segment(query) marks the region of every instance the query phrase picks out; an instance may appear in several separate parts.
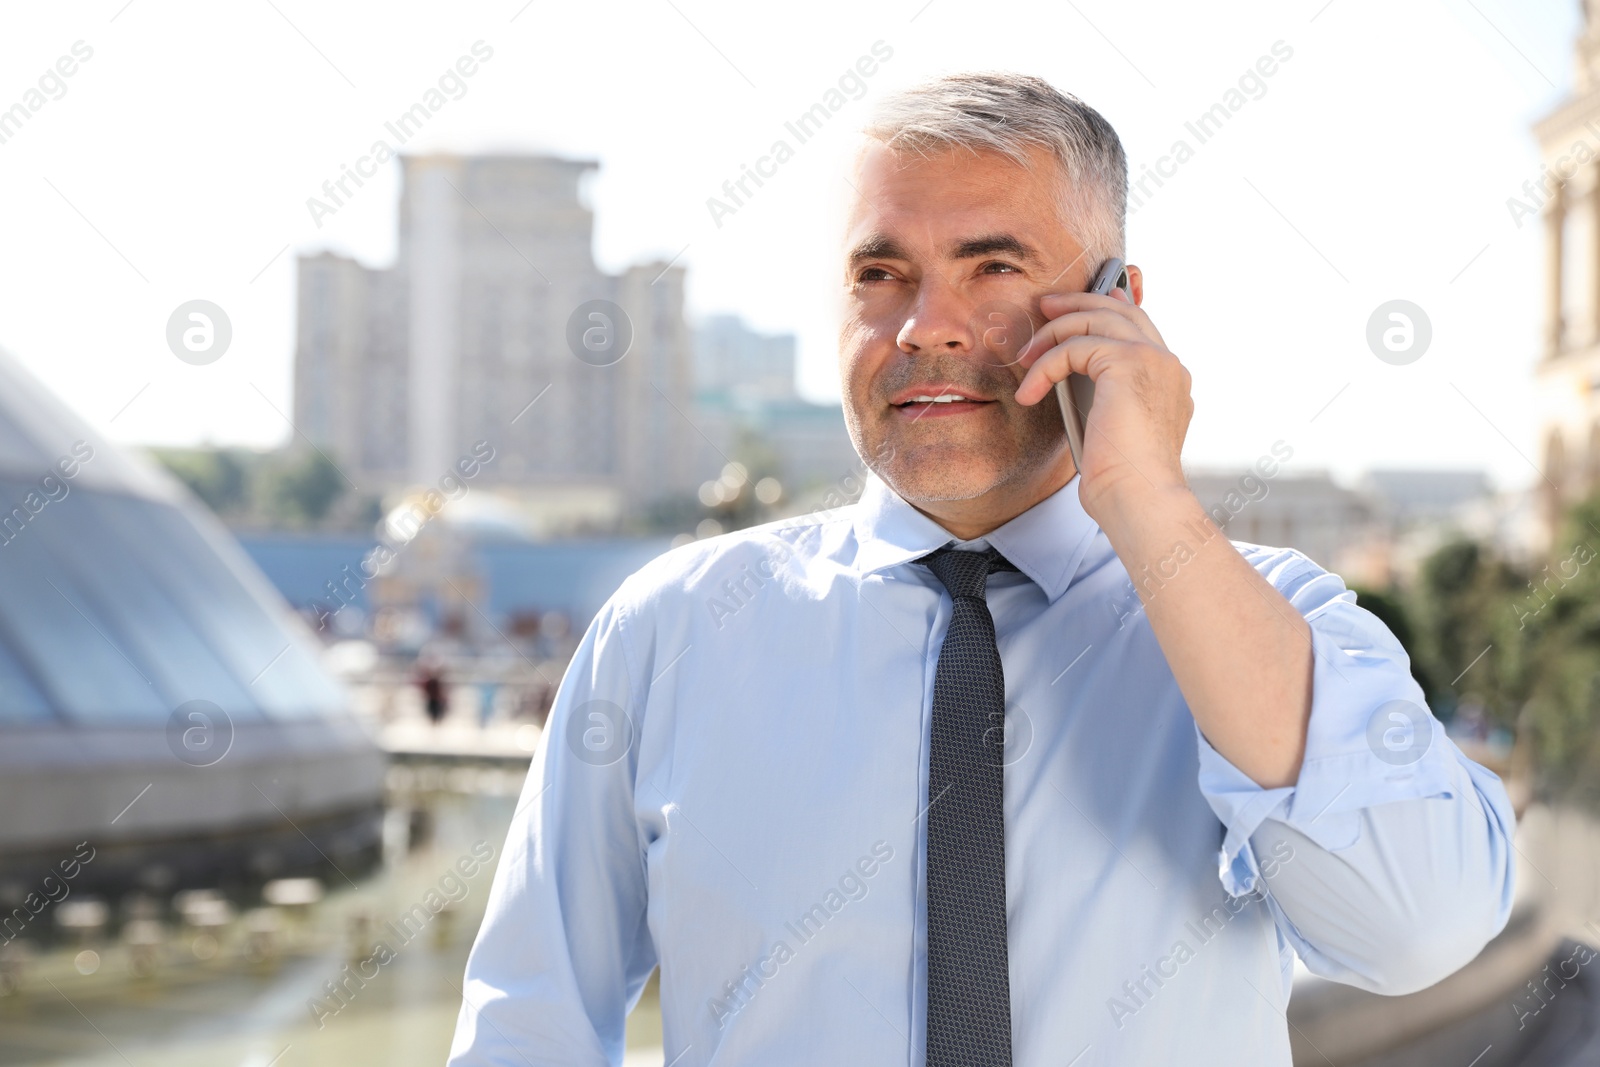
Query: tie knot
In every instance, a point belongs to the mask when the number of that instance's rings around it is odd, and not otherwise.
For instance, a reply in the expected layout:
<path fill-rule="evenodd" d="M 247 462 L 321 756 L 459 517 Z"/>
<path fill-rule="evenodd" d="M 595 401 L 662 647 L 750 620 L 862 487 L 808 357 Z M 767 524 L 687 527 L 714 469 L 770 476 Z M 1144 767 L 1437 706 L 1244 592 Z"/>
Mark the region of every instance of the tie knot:
<path fill-rule="evenodd" d="M 1018 570 L 993 546 L 983 550 L 959 549 L 948 547 L 941 548 L 916 560 L 929 568 L 948 590 L 953 599 L 963 597 L 985 599 L 987 575 L 996 570 Z"/>

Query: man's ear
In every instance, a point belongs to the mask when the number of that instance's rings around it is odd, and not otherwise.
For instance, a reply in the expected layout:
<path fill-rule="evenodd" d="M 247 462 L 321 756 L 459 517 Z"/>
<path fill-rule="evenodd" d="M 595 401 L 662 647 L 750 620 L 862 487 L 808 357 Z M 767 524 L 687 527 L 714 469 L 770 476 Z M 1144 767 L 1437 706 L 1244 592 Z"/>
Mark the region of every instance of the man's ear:
<path fill-rule="evenodd" d="M 1139 267 L 1129 264 L 1126 268 L 1129 278 L 1130 293 L 1128 294 L 1132 302 L 1136 305 L 1141 305 L 1144 293 L 1142 272 Z"/>

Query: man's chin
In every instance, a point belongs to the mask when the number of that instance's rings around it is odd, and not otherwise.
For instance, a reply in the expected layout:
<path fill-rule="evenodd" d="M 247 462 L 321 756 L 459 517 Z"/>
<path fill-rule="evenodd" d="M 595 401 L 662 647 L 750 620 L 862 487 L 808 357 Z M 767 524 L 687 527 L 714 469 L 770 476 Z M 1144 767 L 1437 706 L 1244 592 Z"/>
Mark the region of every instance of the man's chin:
<path fill-rule="evenodd" d="M 912 503 L 973 500 L 995 491 L 1026 490 L 1028 483 L 1038 481 L 1041 485 L 1052 480 L 1068 456 L 1064 434 L 1023 443 L 1008 439 L 977 444 L 953 441 L 912 443 L 891 438 L 880 438 L 894 444 L 887 463 L 872 465 L 879 477 L 901 497 Z"/>
<path fill-rule="evenodd" d="M 1004 470 L 987 457 L 948 454 L 939 456 L 912 457 L 908 463 L 901 456 L 888 468 L 877 473 L 901 497 L 912 502 L 969 500 L 982 496 L 1006 480 Z"/>

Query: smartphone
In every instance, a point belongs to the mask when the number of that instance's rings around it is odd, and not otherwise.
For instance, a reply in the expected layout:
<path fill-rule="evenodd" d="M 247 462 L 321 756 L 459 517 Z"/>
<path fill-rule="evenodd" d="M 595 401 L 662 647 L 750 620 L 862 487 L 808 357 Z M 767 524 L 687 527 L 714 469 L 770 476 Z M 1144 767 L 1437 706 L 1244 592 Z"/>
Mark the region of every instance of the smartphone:
<path fill-rule="evenodd" d="M 1056 383 L 1055 388 L 1061 408 L 1074 465 L 1081 471 L 1088 413 L 1094 398 L 1094 383 L 1088 376 L 1070 373 L 1065 380 Z M 1106 295 L 1115 287 L 1129 293 L 1129 280 L 1124 261 L 1114 257 L 1104 262 L 1087 292 Z"/>

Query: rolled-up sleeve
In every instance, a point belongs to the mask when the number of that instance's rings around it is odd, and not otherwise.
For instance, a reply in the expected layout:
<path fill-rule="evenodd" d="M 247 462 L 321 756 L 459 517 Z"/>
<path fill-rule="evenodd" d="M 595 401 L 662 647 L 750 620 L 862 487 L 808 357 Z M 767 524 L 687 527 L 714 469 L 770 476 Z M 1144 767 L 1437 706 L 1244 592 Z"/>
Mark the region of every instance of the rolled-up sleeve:
<path fill-rule="evenodd" d="M 641 700 L 645 690 L 630 661 L 624 631 L 625 615 L 614 596 L 591 623 L 562 679 L 514 815 L 486 905 L 486 913 L 466 967 L 461 1008 L 449 1061 L 452 1067 L 525 1067 L 529 1064 L 616 1065 L 622 1060 L 626 1016 L 657 961 L 646 922 L 647 895 L 642 848 L 632 806 Z"/>
<path fill-rule="evenodd" d="M 1408 655 L 1386 626 L 1361 606 L 1339 577 L 1323 570 L 1299 553 L 1240 546 L 1241 550 L 1308 621 L 1314 654 L 1312 703 L 1303 765 L 1294 786 L 1263 789 L 1215 750 L 1198 730 L 1200 788 L 1224 827 L 1218 874 L 1231 895 L 1262 894 L 1287 942 L 1314 973 L 1376 992 L 1400 995 L 1430 985 L 1469 962 L 1506 923 L 1512 903 L 1514 815 L 1499 777 L 1466 757 L 1446 735 L 1410 673 Z"/>

